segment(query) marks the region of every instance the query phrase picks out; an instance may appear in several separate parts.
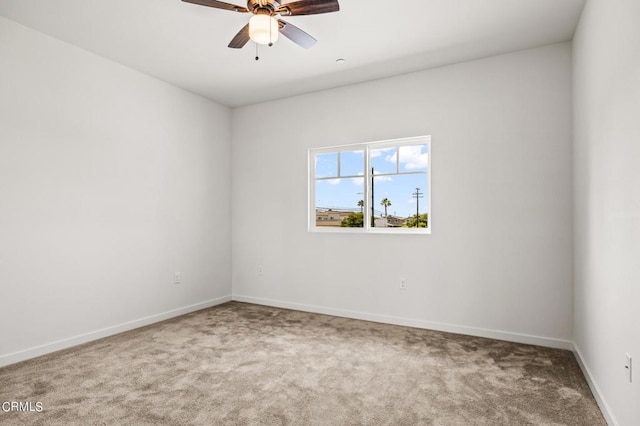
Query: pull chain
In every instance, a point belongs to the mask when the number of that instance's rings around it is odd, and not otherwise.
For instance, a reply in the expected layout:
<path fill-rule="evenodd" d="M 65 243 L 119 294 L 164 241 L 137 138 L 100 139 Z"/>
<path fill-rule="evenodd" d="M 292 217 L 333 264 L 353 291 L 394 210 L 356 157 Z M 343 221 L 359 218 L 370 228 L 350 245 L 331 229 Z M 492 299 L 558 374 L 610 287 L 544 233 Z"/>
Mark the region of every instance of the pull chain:
<path fill-rule="evenodd" d="M 257 61 L 259 60 L 258 49 L 258 43 L 255 43 L 256 49 L 256 53 L 255 60 Z"/>

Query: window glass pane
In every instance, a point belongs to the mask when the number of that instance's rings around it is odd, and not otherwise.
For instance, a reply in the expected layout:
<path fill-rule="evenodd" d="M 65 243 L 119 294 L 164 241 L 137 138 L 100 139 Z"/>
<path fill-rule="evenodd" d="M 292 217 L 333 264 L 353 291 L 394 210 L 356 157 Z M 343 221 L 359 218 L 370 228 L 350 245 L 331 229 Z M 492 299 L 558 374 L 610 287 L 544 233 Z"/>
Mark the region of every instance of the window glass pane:
<path fill-rule="evenodd" d="M 364 151 L 362 150 L 360 151 L 348 151 L 340 153 L 340 176 L 364 176 Z"/>
<path fill-rule="evenodd" d="M 310 231 L 341 232 L 348 227 L 365 231 L 391 233 L 410 233 L 431 234 L 430 220 L 430 172 L 429 168 L 430 152 L 430 136 L 425 136 L 362 144 L 347 145 L 329 149 L 335 152 L 327 152 L 326 147 L 308 151 L 313 162 L 310 171 L 310 192 L 309 221 Z"/>
<path fill-rule="evenodd" d="M 400 172 L 426 171 L 428 162 L 428 158 L 427 145 L 411 145 L 407 146 L 403 146 L 399 147 Z"/>
<path fill-rule="evenodd" d="M 315 175 L 317 178 L 326 177 L 338 177 L 338 153 L 328 153 L 326 154 L 315 154 Z"/>
<path fill-rule="evenodd" d="M 418 209 L 420 218 L 419 223 L 420 227 L 425 227 L 428 220 L 428 195 L 427 174 L 401 174 L 390 176 L 381 176 L 375 177 L 373 186 L 374 196 L 375 228 L 416 227 L 416 209 Z M 415 197 L 418 191 L 418 198 Z"/>
<path fill-rule="evenodd" d="M 388 148 L 372 149 L 369 151 L 370 159 L 370 164 L 374 171 L 374 174 L 395 173 L 397 172 L 396 166 L 397 166 L 396 160 L 398 149 L 397 147 L 392 147 Z"/>
<path fill-rule="evenodd" d="M 315 210 L 316 226 L 345 227 L 363 227 L 363 208 L 364 177 L 356 177 L 352 178 L 343 178 L 319 180 L 315 180 Z"/>

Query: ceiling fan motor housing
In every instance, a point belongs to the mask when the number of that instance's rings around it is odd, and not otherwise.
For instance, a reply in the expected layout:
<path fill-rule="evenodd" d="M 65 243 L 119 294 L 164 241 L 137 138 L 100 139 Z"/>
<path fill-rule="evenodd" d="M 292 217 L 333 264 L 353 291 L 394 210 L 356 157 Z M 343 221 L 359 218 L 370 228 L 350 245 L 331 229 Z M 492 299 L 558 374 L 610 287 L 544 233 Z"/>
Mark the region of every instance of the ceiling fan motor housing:
<path fill-rule="evenodd" d="M 280 2 L 276 0 L 247 0 L 247 9 L 255 14 L 267 14 L 272 15 L 280 6 Z"/>

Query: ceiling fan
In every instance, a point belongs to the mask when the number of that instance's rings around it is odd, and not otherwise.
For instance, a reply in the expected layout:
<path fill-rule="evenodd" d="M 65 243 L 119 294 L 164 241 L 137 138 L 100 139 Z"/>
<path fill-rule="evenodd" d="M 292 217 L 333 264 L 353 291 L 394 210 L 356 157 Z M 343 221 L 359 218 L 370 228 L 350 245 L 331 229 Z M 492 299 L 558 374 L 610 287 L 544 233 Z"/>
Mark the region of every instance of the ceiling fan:
<path fill-rule="evenodd" d="M 277 41 L 279 33 L 283 35 L 300 46 L 307 49 L 313 46 L 317 40 L 299 28 L 279 18 L 280 16 L 312 15 L 339 11 L 339 5 L 338 0 L 301 0 L 285 3 L 286 0 L 248 0 L 246 8 L 215 0 L 181 0 L 189 3 L 242 13 L 252 13 L 253 15 L 249 21 L 236 35 L 229 44 L 229 48 L 242 48 L 250 39 L 259 44 L 266 44 L 270 46 Z"/>

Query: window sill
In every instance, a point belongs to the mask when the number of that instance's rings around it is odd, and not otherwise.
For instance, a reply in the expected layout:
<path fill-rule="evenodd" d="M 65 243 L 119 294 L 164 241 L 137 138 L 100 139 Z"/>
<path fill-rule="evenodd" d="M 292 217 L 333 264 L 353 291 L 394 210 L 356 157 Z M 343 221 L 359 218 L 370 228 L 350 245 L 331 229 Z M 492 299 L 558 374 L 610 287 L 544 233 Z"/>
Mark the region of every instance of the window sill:
<path fill-rule="evenodd" d="M 392 234 L 397 235 L 401 234 L 406 235 L 427 235 L 431 234 L 431 228 L 422 228 L 418 229 L 412 228 L 354 228 L 330 227 L 310 227 L 308 231 L 311 233 L 335 233 L 342 234 L 340 233 L 349 234 Z"/>

